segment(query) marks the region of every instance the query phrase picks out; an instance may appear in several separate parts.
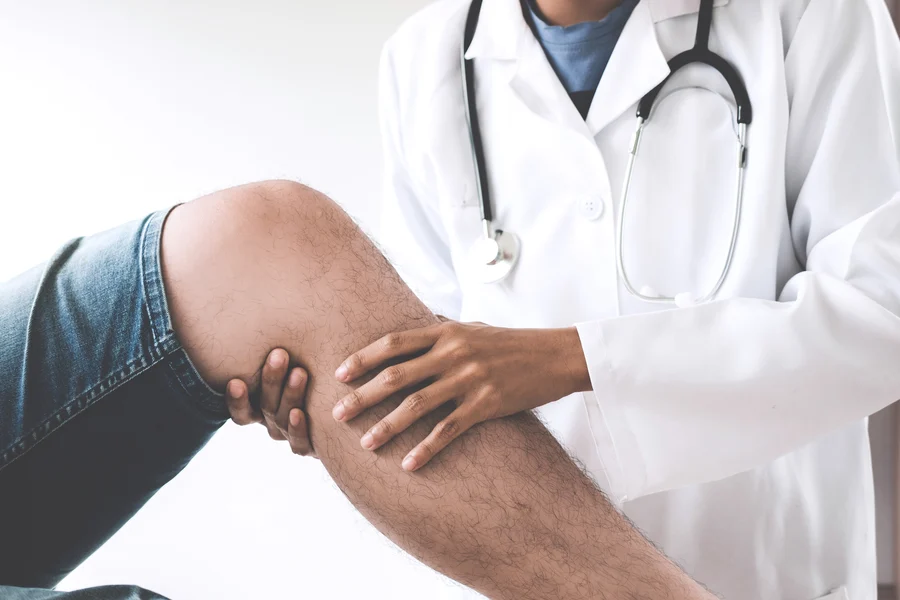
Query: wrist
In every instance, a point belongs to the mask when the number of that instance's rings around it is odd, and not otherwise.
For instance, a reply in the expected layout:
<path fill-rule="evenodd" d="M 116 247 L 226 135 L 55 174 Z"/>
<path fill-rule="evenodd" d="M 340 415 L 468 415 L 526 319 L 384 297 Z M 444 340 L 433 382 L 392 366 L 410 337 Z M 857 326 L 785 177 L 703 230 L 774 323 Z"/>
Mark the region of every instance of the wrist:
<path fill-rule="evenodd" d="M 556 343 L 550 345 L 553 353 L 551 359 L 557 366 L 555 372 L 559 374 L 562 383 L 561 388 L 565 395 L 592 390 L 592 386 L 589 371 L 578 333 L 575 327 L 552 330 L 556 338 Z"/>

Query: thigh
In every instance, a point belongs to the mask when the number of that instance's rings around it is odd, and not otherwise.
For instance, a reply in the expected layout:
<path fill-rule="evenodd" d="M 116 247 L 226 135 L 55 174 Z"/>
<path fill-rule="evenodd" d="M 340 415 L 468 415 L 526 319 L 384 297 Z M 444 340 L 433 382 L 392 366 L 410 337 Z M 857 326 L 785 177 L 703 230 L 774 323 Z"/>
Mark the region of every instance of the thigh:
<path fill-rule="evenodd" d="M 203 383 L 172 332 L 159 265 L 159 235 L 164 215 L 158 215 L 65 245 L 48 263 L 0 286 L 0 584 L 51 588 L 117 530 L 156 491 L 182 469 L 225 420 L 227 412 L 221 399 Z"/>

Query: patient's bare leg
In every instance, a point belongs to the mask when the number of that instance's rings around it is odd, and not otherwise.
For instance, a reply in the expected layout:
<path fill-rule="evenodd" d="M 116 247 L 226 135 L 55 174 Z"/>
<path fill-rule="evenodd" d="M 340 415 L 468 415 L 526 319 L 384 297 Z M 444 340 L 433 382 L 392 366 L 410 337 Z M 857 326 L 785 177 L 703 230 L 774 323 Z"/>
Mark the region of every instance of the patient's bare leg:
<path fill-rule="evenodd" d="M 331 419 L 332 404 L 348 390 L 332 376 L 343 357 L 391 331 L 434 323 L 436 319 L 405 286 L 379 252 L 336 205 L 313 190 L 288 182 L 271 182 L 227 190 L 175 209 L 163 233 L 163 267 L 176 331 L 203 376 L 220 389 L 231 376 L 256 381 L 256 372 L 270 349 L 279 345 L 310 370 L 311 384 L 307 402 L 312 441 L 325 467 L 356 507 L 387 536 L 426 564 L 493 598 L 706 598 L 711 596 L 647 543 L 610 505 L 533 416 L 525 415 L 489 422 L 471 430 L 416 474 L 406 473 L 398 467 L 404 455 L 431 430 L 439 416 L 424 419 L 376 454 L 360 449 L 359 437 L 400 400 L 391 401 L 346 425 Z"/>

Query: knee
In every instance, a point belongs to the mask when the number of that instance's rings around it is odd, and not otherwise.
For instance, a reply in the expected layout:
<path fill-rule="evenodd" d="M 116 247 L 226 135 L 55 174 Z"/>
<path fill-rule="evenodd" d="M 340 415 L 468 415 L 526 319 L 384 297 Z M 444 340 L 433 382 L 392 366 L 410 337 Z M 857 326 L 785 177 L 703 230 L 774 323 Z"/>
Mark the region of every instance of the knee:
<path fill-rule="evenodd" d="M 161 247 L 162 274 L 175 331 L 203 377 L 214 387 L 220 387 L 232 376 L 256 378 L 254 374 L 270 349 L 290 341 L 291 335 L 319 317 L 316 308 L 319 296 L 332 294 L 326 273 L 339 271 L 335 264 L 341 255 L 339 246 L 348 236 L 346 227 L 334 224 L 347 219 L 332 201 L 310 188 L 294 182 L 276 181 L 246 185 L 219 192 L 183 205 L 172 212 L 163 229 Z"/>
<path fill-rule="evenodd" d="M 233 216 L 242 222 L 251 221 L 261 224 L 282 223 L 311 217 L 332 207 L 334 203 L 321 193 L 301 183 L 289 180 L 272 180 L 243 185 L 224 191 L 222 195 L 228 210 L 233 212 Z"/>
<path fill-rule="evenodd" d="M 275 180 L 251 184 L 229 190 L 222 195 L 222 210 L 231 243 L 243 244 L 251 253 L 263 249 L 269 259 L 276 255 L 293 261 L 301 257 L 331 263 L 329 256 L 358 245 L 361 238 L 353 221 L 335 202 L 323 194 L 300 183 L 284 180 Z"/>
<path fill-rule="evenodd" d="M 164 229 L 163 242 L 165 253 L 171 255 L 177 252 L 183 259 L 209 267 L 212 262 L 220 268 L 227 269 L 229 265 L 236 270 L 257 265 L 256 261 L 263 258 L 269 263 L 275 258 L 305 252 L 304 241 L 319 241 L 329 236 L 327 224 L 340 220 L 341 212 L 334 202 L 315 190 L 299 183 L 285 180 L 275 180 L 243 185 L 214 193 L 181 206 L 171 214 Z"/>
<path fill-rule="evenodd" d="M 238 238 L 247 238 L 251 241 L 256 241 L 260 238 L 275 238 L 310 227 L 327 215 L 331 215 L 336 208 L 333 202 L 321 193 L 300 183 L 288 180 L 273 180 L 239 186 L 213 195 L 213 202 L 203 208 L 218 212 L 224 226 Z M 203 203 L 203 198 L 196 203 Z"/>

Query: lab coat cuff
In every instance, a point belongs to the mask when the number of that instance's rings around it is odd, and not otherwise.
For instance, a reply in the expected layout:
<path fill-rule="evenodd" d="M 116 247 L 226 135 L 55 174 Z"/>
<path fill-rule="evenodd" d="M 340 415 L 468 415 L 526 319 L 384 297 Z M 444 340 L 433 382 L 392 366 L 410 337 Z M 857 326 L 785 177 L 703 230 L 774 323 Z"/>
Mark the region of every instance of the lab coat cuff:
<path fill-rule="evenodd" d="M 608 494 L 617 507 L 626 501 L 635 499 L 641 495 L 646 483 L 646 469 L 633 428 L 629 424 L 625 404 L 628 400 L 617 394 L 615 362 L 613 353 L 607 345 L 601 321 L 576 324 L 588 368 L 593 390 L 583 394 L 589 422 L 597 453 L 605 469 L 609 484 Z"/>

